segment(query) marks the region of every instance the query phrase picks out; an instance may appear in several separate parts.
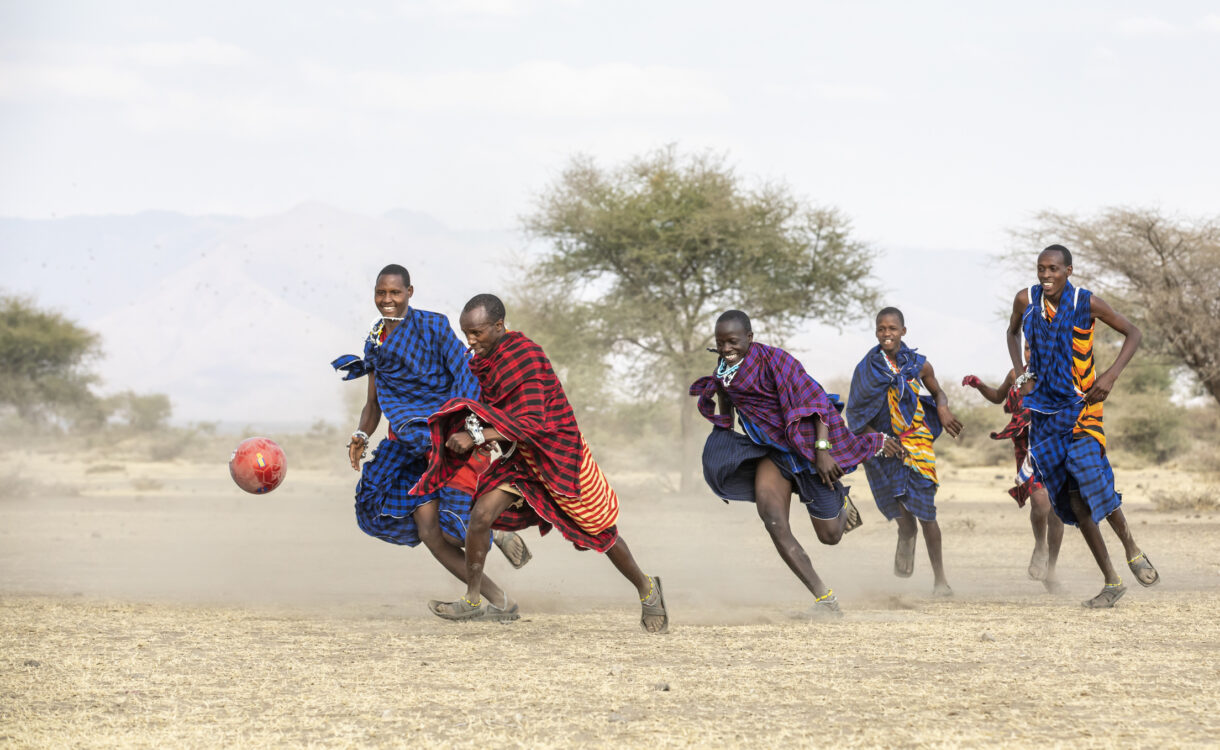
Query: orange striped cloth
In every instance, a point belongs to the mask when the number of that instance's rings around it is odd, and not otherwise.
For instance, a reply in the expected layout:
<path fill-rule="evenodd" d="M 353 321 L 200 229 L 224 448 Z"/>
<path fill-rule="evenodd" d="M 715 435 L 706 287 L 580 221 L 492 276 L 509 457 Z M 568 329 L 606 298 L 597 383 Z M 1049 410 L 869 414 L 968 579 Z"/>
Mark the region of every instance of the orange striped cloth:
<path fill-rule="evenodd" d="M 1096 379 L 1096 368 L 1093 349 L 1095 324 L 1091 324 L 1088 328 L 1072 326 L 1072 377 L 1075 390 L 1082 396 L 1092 387 Z M 1106 439 L 1103 423 L 1103 401 L 1084 405 L 1073 429 L 1073 436 L 1087 435 L 1096 439 L 1104 451 L 1106 447 Z M 1046 319 L 1053 322 L 1057 309 L 1044 296 L 1042 300 Z"/>
<path fill-rule="evenodd" d="M 557 492 L 550 485 L 546 485 L 547 491 L 563 512 L 571 518 L 581 529 L 590 534 L 598 534 L 615 525 L 619 514 L 619 502 L 616 494 L 593 457 L 589 448 L 581 435 L 582 450 L 579 477 L 580 495 L 575 497 L 566 496 Z M 532 472 L 541 477 L 529 446 L 519 445 L 521 454 Z"/>

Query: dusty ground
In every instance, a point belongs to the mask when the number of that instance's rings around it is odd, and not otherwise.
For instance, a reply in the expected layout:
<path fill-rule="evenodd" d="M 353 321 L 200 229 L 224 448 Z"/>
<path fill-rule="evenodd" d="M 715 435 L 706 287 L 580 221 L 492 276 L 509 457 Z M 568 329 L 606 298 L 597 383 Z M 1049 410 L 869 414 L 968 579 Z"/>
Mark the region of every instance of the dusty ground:
<path fill-rule="evenodd" d="M 492 747 L 712 747 L 805 745 L 928 746 L 1207 746 L 1220 735 L 1220 514 L 1156 514 L 1145 497 L 1153 485 L 1186 481 L 1162 471 L 1118 471 L 1129 519 L 1165 579 L 1156 589 L 1133 588 L 1114 612 L 1079 608 L 1101 585 L 1080 539 L 1071 531 L 1061 564 L 1067 593 L 1054 597 L 1024 576 L 1031 543 L 1026 516 L 1003 493 L 1007 468 L 948 471 L 939 503 L 954 601 L 934 600 L 922 542 L 913 579 L 891 576 L 894 528 L 884 523 L 863 487 L 854 492 L 867 524 L 835 548 L 819 546 L 807 525 L 797 527 L 817 566 L 838 592 L 847 617 L 831 623 L 794 620 L 809 598 L 778 560 L 750 506 L 725 506 L 709 496 L 650 498 L 626 492 L 621 528 L 647 570 L 663 574 L 673 619 L 670 636 L 639 633 L 632 593 L 603 558 L 529 533 L 536 560 L 519 572 L 496 558 L 491 572 L 519 598 L 525 617 L 515 624 L 455 626 L 431 619 L 422 602 L 461 591 L 422 550 L 400 549 L 361 535 L 350 514 L 352 475 L 291 469 L 286 485 L 267 497 L 246 496 L 230 486 L 225 465 L 118 463 L 9 454 L 0 468 L 55 485 L 52 491 L 0 502 L 0 745 L 19 747 L 409 746 Z"/>

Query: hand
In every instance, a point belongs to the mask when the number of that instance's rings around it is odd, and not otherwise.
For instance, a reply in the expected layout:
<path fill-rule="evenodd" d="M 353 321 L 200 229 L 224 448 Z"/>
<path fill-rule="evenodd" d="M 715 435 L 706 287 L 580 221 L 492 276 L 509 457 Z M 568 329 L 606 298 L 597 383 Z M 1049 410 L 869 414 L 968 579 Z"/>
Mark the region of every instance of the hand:
<path fill-rule="evenodd" d="M 965 386 L 976 388 L 976 389 L 983 385 L 981 379 L 974 375 L 966 375 L 962 381 L 962 385 Z"/>
<path fill-rule="evenodd" d="M 475 446 L 474 439 L 466 431 L 462 430 L 455 433 L 449 437 L 445 444 L 446 448 L 458 454 L 464 455 L 470 452 Z"/>
<path fill-rule="evenodd" d="M 897 457 L 905 454 L 906 450 L 902 445 L 899 439 L 889 435 L 885 436 L 882 448 L 884 455 L 888 457 Z"/>
<path fill-rule="evenodd" d="M 833 487 L 834 484 L 844 473 L 842 469 L 830 454 L 828 450 L 817 450 L 815 458 L 815 467 L 821 479 L 826 486 Z"/>
<path fill-rule="evenodd" d="M 957 438 L 962 431 L 963 427 L 959 420 L 953 414 L 947 405 L 945 406 L 938 406 L 938 413 L 942 426 L 952 437 Z"/>
<path fill-rule="evenodd" d="M 1083 399 L 1086 404 L 1100 403 L 1106 400 L 1115 384 L 1116 378 L 1107 371 L 1097 378 L 1092 386 L 1084 395 Z"/>
<path fill-rule="evenodd" d="M 354 435 L 348 445 L 349 459 L 351 465 L 354 470 L 360 471 L 360 460 L 364 457 L 367 446 L 367 441 Z"/>

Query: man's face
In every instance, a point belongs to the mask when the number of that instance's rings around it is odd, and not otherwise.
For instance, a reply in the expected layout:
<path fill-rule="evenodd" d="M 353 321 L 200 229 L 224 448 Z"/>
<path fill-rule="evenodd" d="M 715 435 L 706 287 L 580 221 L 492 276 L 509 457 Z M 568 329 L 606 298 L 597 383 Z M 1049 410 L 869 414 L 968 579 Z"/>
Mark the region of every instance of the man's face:
<path fill-rule="evenodd" d="M 894 355 L 901 349 L 902 337 L 906 334 L 906 329 L 896 314 L 888 314 L 878 317 L 876 324 L 876 337 L 883 351 L 889 355 Z"/>
<path fill-rule="evenodd" d="M 386 274 L 378 277 L 375 286 L 375 305 L 383 317 L 400 318 L 405 317 L 409 301 L 413 293 L 413 287 L 404 285 L 402 276 Z"/>
<path fill-rule="evenodd" d="M 1040 254 L 1037 263 L 1037 272 L 1039 281 L 1042 286 L 1043 294 L 1057 299 L 1062 292 L 1067 282 L 1068 277 L 1072 274 L 1072 266 L 1064 264 L 1064 258 L 1060 252 L 1053 250 Z"/>
<path fill-rule="evenodd" d="M 744 359 L 752 343 L 752 332 L 748 332 L 740 320 L 730 319 L 717 324 L 715 332 L 716 348 L 718 353 L 730 367 L 738 364 Z"/>
<path fill-rule="evenodd" d="M 462 314 L 459 322 L 461 329 L 474 356 L 479 357 L 486 357 L 491 353 L 504 335 L 506 331 L 503 319 L 492 321 L 488 320 L 488 314 L 485 308 L 479 307 Z"/>

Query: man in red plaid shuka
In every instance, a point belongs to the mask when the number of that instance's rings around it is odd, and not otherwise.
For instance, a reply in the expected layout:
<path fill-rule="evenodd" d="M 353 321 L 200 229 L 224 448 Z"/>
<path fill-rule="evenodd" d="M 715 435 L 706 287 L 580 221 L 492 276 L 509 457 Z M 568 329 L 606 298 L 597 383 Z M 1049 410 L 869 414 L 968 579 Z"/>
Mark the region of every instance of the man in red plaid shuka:
<path fill-rule="evenodd" d="M 481 400 L 454 398 L 429 418 L 433 444 L 428 467 L 411 494 L 425 494 L 453 481 L 468 482 L 472 466 L 490 461 L 490 465 L 478 472 L 471 489 L 474 500 L 465 552 L 468 589 L 465 596 L 454 602 L 430 602 L 430 609 L 440 617 L 453 620 L 486 619 L 486 609 L 479 594 L 490 529 L 517 530 L 537 525 L 543 535 L 554 527 L 579 549 L 593 549 L 604 554 L 636 588 L 642 603 L 641 626 L 652 634 L 667 632 L 668 618 L 659 577 L 644 575 L 617 529 L 618 501 L 586 446 L 560 382 L 542 348 L 521 333 L 506 331 L 504 305 L 495 295 L 481 294 L 471 299 L 464 308 L 459 323 L 474 356 L 469 367 L 481 384 Z"/>

